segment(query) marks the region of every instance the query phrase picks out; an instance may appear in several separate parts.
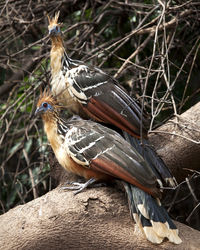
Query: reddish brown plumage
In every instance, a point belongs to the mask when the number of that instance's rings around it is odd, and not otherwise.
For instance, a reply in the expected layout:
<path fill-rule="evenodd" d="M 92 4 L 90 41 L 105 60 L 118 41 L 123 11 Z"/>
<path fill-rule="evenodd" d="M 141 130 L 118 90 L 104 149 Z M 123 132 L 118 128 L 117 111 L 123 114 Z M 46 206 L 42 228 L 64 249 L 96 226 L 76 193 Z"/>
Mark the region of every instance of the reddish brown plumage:
<path fill-rule="evenodd" d="M 133 126 L 130 122 L 118 112 L 112 108 L 113 107 L 103 102 L 103 99 L 100 103 L 100 101 L 95 99 L 96 98 L 91 98 L 87 105 L 82 107 L 87 114 L 89 114 L 87 115 L 95 120 L 108 124 L 112 124 L 121 129 L 125 131 L 134 137 L 139 138 L 141 137 L 140 132 L 140 128 L 137 128 Z M 147 136 L 148 135 L 144 134 L 144 138 L 147 138 Z M 136 132 L 137 130 L 137 134 Z"/>
<path fill-rule="evenodd" d="M 112 179 L 112 177 L 102 171 L 98 171 L 94 169 L 91 169 L 87 167 L 83 167 L 85 166 L 79 164 L 70 157 L 66 151 L 65 157 L 64 155 L 65 159 L 63 163 L 60 158 L 60 162 L 61 164 L 66 170 L 66 171 L 70 172 L 85 178 L 87 180 L 91 179 L 92 178 L 96 179 L 98 181 L 108 181 Z"/>
<path fill-rule="evenodd" d="M 121 179 L 133 185 L 138 187 L 147 193 L 155 197 L 156 198 L 161 198 L 161 194 L 159 189 L 156 186 L 149 188 L 142 185 L 137 181 L 137 176 L 136 178 L 123 168 L 114 162 L 102 160 L 101 158 L 97 158 L 97 159 L 91 161 L 90 168 L 95 171 L 101 171 L 110 175 L 111 174 L 114 178 Z"/>

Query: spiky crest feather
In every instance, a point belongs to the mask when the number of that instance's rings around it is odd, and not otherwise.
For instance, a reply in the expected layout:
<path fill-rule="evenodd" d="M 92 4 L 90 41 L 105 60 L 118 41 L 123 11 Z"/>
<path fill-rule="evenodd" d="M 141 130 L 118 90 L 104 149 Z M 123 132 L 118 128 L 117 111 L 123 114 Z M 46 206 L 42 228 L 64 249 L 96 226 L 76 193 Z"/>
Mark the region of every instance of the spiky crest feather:
<path fill-rule="evenodd" d="M 37 107 L 40 107 L 41 106 L 43 102 L 47 102 L 48 103 L 53 107 L 56 109 L 59 109 L 60 107 L 57 103 L 55 96 L 54 98 L 51 92 L 49 91 L 51 90 L 46 89 L 42 92 L 40 92 L 40 96 L 37 103 Z"/>
<path fill-rule="evenodd" d="M 62 24 L 63 23 L 58 23 L 58 19 L 60 14 L 60 11 L 56 12 L 54 17 L 52 18 L 51 19 L 47 13 L 47 16 L 49 24 L 48 29 L 49 29 L 54 26 L 61 26 Z"/>
<path fill-rule="evenodd" d="M 42 89 L 40 92 L 40 95 L 37 103 L 37 107 L 40 107 L 44 101 L 45 102 L 46 102 L 50 104 L 54 109 L 55 110 L 59 113 L 59 110 L 63 109 L 61 108 L 66 108 L 66 106 L 60 105 L 58 103 L 56 97 L 57 99 L 57 95 L 55 96 L 54 97 L 52 93 L 49 89 L 45 89 L 42 93 Z"/>

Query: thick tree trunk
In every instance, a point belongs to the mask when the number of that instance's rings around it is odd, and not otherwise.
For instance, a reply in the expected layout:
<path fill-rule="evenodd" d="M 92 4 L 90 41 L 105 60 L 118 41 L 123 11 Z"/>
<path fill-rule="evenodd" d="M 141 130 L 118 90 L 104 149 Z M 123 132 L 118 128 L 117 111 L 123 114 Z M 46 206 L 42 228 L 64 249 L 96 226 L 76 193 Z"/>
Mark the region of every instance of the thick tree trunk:
<path fill-rule="evenodd" d="M 65 192 L 58 188 L 41 197 L 21 206 L 16 207 L 0 217 L 0 249 L 67 249 L 155 249 L 157 247 L 146 240 L 136 227 L 130 217 L 126 198 L 122 192 L 111 187 L 104 187 L 88 189 L 84 192 L 74 196 L 72 191 Z M 182 179 L 187 172 L 182 168 L 199 169 L 200 151 L 199 144 L 191 141 L 200 138 L 200 102 L 193 107 L 178 118 L 178 126 L 174 123 L 176 120 L 167 123 L 158 129 L 159 133 L 150 135 L 152 144 L 154 144 L 158 151 L 177 178 Z M 183 243 L 177 246 L 167 242 L 159 245 L 159 249 L 199 249 L 200 243 L 200 232 L 179 223 L 177 223 Z M 162 131 L 177 134 L 173 135 L 160 133 Z M 190 140 L 183 138 L 187 136 Z"/>
<path fill-rule="evenodd" d="M 183 180 L 189 174 L 191 174 L 191 172 L 185 169 L 197 170 L 198 172 L 200 169 L 199 165 L 200 159 L 200 102 L 199 102 L 184 113 L 176 118 L 174 118 L 166 123 L 158 129 L 150 136 L 150 140 L 159 154 L 171 170 L 174 175 L 179 182 Z"/>
<path fill-rule="evenodd" d="M 71 191 L 64 192 L 58 188 L 50 192 L 45 195 L 26 204 L 16 207 L 0 217 L 0 249 L 4 250 L 11 249 L 35 249 L 105 249 L 155 249 L 157 247 L 146 240 L 138 230 L 134 230 L 135 226 L 129 214 L 127 202 L 123 193 L 118 191 L 111 187 L 102 187 L 100 188 L 92 188 L 75 196 Z M 183 241 L 182 245 L 174 245 L 168 242 L 159 245 L 159 249 L 199 249 L 200 241 L 200 232 L 190 228 L 180 223 L 176 223 L 180 231 L 180 235 Z"/>

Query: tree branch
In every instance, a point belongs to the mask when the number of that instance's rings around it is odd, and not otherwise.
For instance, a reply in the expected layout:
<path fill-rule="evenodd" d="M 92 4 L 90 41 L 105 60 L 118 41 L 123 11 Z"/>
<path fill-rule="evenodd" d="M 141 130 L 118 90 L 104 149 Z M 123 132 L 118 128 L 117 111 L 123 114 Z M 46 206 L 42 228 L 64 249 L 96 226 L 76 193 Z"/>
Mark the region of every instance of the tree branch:
<path fill-rule="evenodd" d="M 185 170 L 186 168 L 199 171 L 200 153 L 200 102 L 199 102 L 181 115 L 177 116 L 178 120 L 178 123 L 175 118 L 170 120 L 159 128 L 153 131 L 150 131 L 150 140 L 156 149 L 158 153 L 162 158 L 170 169 L 176 178 L 179 182 L 183 180 L 187 176 L 189 172 Z"/>
<path fill-rule="evenodd" d="M 155 245 L 148 242 L 138 230 L 133 231 L 135 226 L 129 214 L 127 202 L 123 193 L 110 187 L 104 187 L 100 188 L 93 188 L 74 196 L 72 191 L 65 192 L 57 188 L 43 196 L 24 205 L 16 207 L 0 217 L 0 242 L 4 250 L 9 249 L 67 249 L 155 249 Z M 200 232 L 179 223 L 177 223 L 183 243 L 177 246 L 165 241 L 158 249 L 184 249 L 198 249 L 200 242 Z"/>
<path fill-rule="evenodd" d="M 193 10 L 189 9 L 187 10 L 185 10 L 179 14 L 178 18 L 176 17 L 175 17 L 168 22 L 167 21 L 164 25 L 160 25 L 158 29 L 159 31 L 162 30 L 164 29 L 162 28 L 170 28 L 176 24 L 180 19 L 185 17 L 188 16 L 193 13 Z M 145 29 L 142 29 L 135 33 L 138 35 L 140 35 L 150 33 L 155 33 L 157 25 L 156 27 L 156 25 Z"/>

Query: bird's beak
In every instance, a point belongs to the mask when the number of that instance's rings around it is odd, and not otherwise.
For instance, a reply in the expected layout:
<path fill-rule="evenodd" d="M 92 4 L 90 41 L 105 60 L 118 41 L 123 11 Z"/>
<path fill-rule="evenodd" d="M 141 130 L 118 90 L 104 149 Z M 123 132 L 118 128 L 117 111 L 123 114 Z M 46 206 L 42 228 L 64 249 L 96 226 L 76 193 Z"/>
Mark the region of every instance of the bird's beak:
<path fill-rule="evenodd" d="M 35 111 L 34 115 L 36 116 L 37 114 L 37 116 L 43 113 L 44 110 L 43 107 L 38 107 Z"/>

